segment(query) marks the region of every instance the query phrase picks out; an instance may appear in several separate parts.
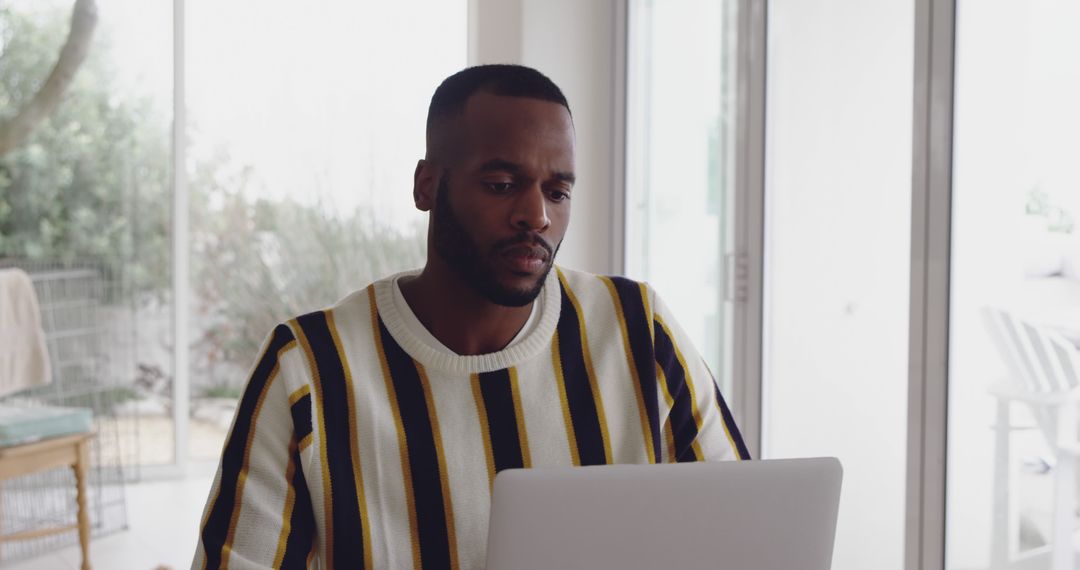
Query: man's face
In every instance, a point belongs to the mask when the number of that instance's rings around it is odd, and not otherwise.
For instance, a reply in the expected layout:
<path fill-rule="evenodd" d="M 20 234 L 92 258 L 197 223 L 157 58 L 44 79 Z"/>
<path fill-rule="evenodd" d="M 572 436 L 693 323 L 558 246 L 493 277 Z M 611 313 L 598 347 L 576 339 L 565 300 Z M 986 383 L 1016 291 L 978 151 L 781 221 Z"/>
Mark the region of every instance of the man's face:
<path fill-rule="evenodd" d="M 506 306 L 523 306 L 533 301 L 541 290 L 566 231 L 570 216 L 570 196 L 574 179 L 574 133 L 570 115 L 562 105 L 541 100 L 477 93 L 469 99 L 462 117 L 454 124 L 457 146 L 451 160 L 444 167 L 437 186 L 432 223 L 432 243 L 437 254 L 469 285 L 491 302 Z"/>

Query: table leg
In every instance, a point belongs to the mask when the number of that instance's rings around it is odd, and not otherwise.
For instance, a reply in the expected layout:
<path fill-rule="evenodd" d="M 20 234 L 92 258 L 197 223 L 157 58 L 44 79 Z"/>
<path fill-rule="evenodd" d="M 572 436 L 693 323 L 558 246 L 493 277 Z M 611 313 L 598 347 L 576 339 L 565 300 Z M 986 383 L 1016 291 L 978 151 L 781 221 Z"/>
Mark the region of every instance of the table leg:
<path fill-rule="evenodd" d="M 90 528 L 86 496 L 86 479 L 88 460 L 88 443 L 84 441 L 78 444 L 77 460 L 74 469 L 77 484 L 78 524 L 79 537 L 82 557 L 82 570 L 91 570 L 89 558 L 89 550 Z"/>

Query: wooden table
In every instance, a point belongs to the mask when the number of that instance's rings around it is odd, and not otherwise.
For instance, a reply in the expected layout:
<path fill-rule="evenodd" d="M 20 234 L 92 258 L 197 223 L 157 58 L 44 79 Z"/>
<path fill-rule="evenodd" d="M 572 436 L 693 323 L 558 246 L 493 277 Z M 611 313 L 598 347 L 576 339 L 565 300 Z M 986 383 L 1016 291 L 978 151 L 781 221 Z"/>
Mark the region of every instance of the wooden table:
<path fill-rule="evenodd" d="M 0 481 L 6 480 L 58 467 L 71 467 L 75 474 L 77 490 L 77 524 L 41 529 L 28 530 L 0 536 L 0 542 L 32 539 L 78 529 L 81 550 L 83 570 L 90 570 L 89 553 L 90 524 L 86 496 L 86 480 L 89 463 L 89 445 L 93 433 L 80 433 L 41 440 L 36 442 L 0 448 Z"/>

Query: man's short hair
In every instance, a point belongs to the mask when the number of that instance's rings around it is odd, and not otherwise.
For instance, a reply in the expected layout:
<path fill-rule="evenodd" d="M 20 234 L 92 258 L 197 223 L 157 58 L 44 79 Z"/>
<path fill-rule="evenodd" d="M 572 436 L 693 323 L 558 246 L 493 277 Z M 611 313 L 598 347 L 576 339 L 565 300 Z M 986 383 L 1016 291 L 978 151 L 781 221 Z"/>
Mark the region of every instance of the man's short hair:
<path fill-rule="evenodd" d="M 432 143 L 433 132 L 438 124 L 463 112 L 468 99 L 477 92 L 484 92 L 500 96 L 533 98 L 559 104 L 571 112 L 568 103 L 560 88 L 546 76 L 535 69 L 526 66 L 507 64 L 490 64 L 470 67 L 451 75 L 442 82 L 435 91 L 430 102 L 426 126 L 429 149 Z"/>

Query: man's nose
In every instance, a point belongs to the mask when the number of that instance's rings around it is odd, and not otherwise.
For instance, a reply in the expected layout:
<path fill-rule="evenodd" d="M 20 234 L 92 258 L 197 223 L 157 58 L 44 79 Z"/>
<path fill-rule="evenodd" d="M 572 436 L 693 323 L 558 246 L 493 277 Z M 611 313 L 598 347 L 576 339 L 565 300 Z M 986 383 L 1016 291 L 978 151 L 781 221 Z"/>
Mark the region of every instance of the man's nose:
<path fill-rule="evenodd" d="M 515 201 L 511 223 L 516 229 L 534 231 L 542 231 L 547 229 L 550 224 L 550 220 L 547 214 L 547 201 L 542 187 L 538 184 L 534 184 L 520 190 Z"/>

